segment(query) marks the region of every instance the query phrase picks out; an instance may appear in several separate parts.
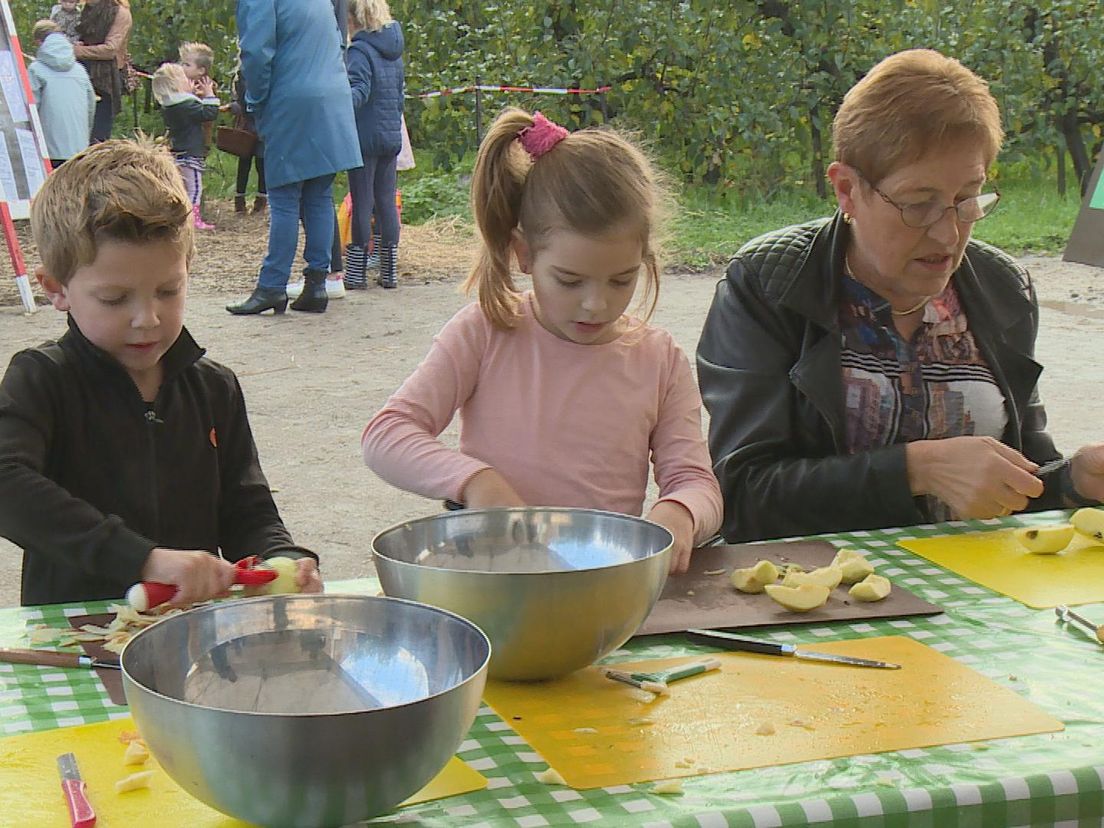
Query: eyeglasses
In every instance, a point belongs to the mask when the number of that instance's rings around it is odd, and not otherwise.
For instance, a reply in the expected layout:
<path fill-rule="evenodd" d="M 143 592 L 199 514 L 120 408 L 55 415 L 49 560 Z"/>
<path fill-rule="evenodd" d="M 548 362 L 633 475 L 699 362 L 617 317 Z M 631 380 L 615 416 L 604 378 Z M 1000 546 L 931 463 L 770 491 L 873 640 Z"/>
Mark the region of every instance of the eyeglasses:
<path fill-rule="evenodd" d="M 965 223 L 972 223 L 980 220 L 991 214 L 1000 199 L 999 191 L 986 192 L 963 200 L 950 206 L 943 206 L 940 202 L 935 200 L 914 204 L 899 204 L 874 185 L 870 184 L 871 188 L 886 202 L 898 210 L 905 225 L 917 229 L 927 228 L 939 222 L 948 210 L 954 210 L 958 221 Z"/>

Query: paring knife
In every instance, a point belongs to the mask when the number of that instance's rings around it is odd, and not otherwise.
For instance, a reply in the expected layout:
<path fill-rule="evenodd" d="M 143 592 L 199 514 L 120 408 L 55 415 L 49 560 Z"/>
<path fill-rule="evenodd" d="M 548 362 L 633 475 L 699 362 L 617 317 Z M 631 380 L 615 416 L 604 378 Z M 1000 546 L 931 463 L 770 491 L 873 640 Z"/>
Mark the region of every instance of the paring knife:
<path fill-rule="evenodd" d="M 900 669 L 901 665 L 894 663 L 843 655 L 798 649 L 796 645 L 768 642 L 713 630 L 692 629 L 685 632 L 691 640 L 725 649 L 759 653 L 769 655 L 788 656 L 809 660 L 838 663 L 852 666 L 889 669 Z"/>
<path fill-rule="evenodd" d="M 83 668 L 88 669 L 98 667 L 113 669 L 121 669 L 118 657 L 103 659 L 96 659 L 83 654 L 29 649 L 0 649 L 0 662 L 16 663 L 65 668 Z"/>
<path fill-rule="evenodd" d="M 90 828 L 96 824 L 96 815 L 86 795 L 86 785 L 81 776 L 74 754 L 70 752 L 57 756 L 57 763 L 62 786 L 70 816 L 70 821 L 73 828 Z"/>

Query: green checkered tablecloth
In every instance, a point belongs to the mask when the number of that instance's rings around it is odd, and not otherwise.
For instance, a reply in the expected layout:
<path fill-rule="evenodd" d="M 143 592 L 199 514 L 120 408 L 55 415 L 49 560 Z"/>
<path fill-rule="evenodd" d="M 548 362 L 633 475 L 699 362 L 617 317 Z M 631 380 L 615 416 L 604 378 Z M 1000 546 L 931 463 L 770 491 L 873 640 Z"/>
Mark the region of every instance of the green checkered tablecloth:
<path fill-rule="evenodd" d="M 803 763 L 685 779 L 683 796 L 651 795 L 648 784 L 579 791 L 540 783 L 534 777 L 547 763 L 487 706 L 482 707 L 457 755 L 490 780 L 485 791 L 414 806 L 377 820 L 372 824 L 411 823 L 438 828 L 458 826 L 562 826 L 583 824 L 660 826 L 765 826 L 823 824 L 853 828 L 881 826 L 934 826 L 1104 825 L 1104 650 L 1087 638 L 1057 625 L 1052 611 L 1035 611 L 966 580 L 896 546 L 897 540 L 1062 520 L 1066 513 L 1054 512 L 1023 517 L 831 535 L 833 543 L 862 548 L 884 576 L 945 609 L 945 614 L 924 618 L 777 628 L 762 634 L 779 641 L 803 643 L 875 635 L 907 635 L 958 660 L 1029 699 L 1067 725 L 1060 733 Z M 93 674 L 0 663 L 0 730 L 4 735 L 99 721 L 126 715 L 126 709 L 111 705 Z M 0 645 L 27 646 L 22 632 L 36 622 L 64 627 L 66 616 L 106 610 L 106 604 L 94 604 L 0 610 Z M 633 642 L 611 656 L 610 661 L 685 655 L 706 650 L 668 636 Z M 327 585 L 328 590 L 375 593 L 379 585 L 368 580 Z M 1089 616 L 1104 621 L 1104 605 L 1084 608 Z"/>

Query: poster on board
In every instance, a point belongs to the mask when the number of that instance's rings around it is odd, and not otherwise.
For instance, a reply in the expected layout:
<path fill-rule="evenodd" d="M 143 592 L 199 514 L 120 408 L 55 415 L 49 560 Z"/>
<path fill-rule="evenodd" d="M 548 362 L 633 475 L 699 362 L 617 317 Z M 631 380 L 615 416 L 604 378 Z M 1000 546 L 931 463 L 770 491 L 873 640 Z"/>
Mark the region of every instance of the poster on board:
<path fill-rule="evenodd" d="M 45 140 L 32 97 L 26 67 L 8 0 L 0 0 L 0 219 L 22 304 L 28 313 L 35 311 L 34 299 L 13 221 L 29 217 L 31 200 L 43 183 L 49 170 Z"/>
<path fill-rule="evenodd" d="M 30 200 L 44 181 L 48 170 L 45 144 L 36 109 L 32 103 L 24 61 L 8 0 L 0 0 L 2 23 L 0 27 L 0 154 L 6 157 L 0 159 L 0 198 L 7 202 L 12 219 L 29 218 Z"/>
<path fill-rule="evenodd" d="M 1104 268 L 1104 181 L 1101 176 L 1104 165 L 1104 151 L 1098 158 L 1072 232 L 1063 255 L 1063 260 L 1096 266 Z"/>

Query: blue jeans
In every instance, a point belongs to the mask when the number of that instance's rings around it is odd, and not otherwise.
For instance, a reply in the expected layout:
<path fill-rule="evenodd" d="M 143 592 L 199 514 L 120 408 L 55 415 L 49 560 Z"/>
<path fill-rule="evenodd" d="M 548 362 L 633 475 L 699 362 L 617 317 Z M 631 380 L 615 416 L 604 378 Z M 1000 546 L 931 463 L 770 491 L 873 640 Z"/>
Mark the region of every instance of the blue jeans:
<path fill-rule="evenodd" d="M 334 208 L 332 198 L 333 173 L 268 189 L 269 217 L 270 222 L 268 250 L 262 264 L 258 280 L 258 287 L 280 290 L 285 289 L 288 282 L 298 243 L 298 227 L 301 214 L 305 233 L 304 257 L 308 268 L 325 273 L 329 271 L 331 247 L 335 228 Z"/>

